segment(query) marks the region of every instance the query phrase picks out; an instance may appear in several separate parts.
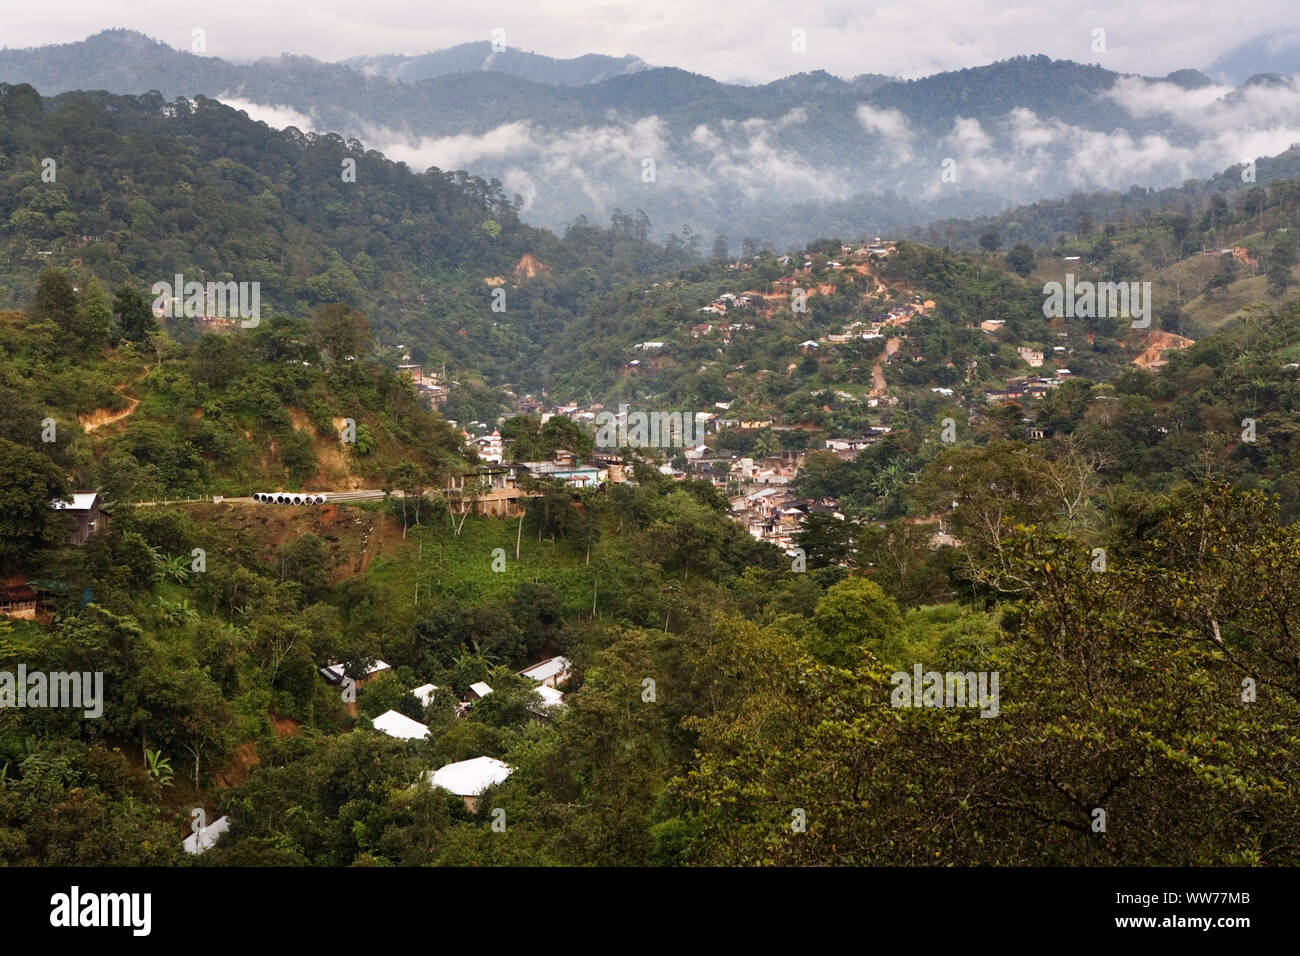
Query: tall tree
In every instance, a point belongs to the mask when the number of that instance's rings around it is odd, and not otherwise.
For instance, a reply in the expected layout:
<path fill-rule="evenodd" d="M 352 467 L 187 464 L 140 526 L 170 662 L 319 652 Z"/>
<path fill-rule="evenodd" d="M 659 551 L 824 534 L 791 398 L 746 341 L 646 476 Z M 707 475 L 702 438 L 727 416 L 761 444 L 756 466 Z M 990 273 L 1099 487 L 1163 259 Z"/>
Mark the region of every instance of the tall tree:
<path fill-rule="evenodd" d="M 117 318 L 122 337 L 130 342 L 143 343 L 148 341 L 149 334 L 157 330 L 157 324 L 147 299 L 140 291 L 128 285 L 122 285 L 114 294 L 113 311 Z"/>
<path fill-rule="evenodd" d="M 330 357 L 332 362 L 341 362 L 353 357 L 360 359 L 364 357 L 371 341 L 371 326 L 363 314 L 342 303 L 331 303 L 318 307 L 312 317 L 313 336 L 319 350 Z"/>
<path fill-rule="evenodd" d="M 67 485 L 61 470 L 43 454 L 0 437 L 0 566 L 13 564 L 31 557 L 35 550 L 59 545 L 67 534 L 67 519 L 50 503 L 67 495 Z"/>
<path fill-rule="evenodd" d="M 32 302 L 29 308 L 29 316 L 34 321 L 51 321 L 68 333 L 76 335 L 77 297 L 66 275 L 60 270 L 53 268 L 46 268 L 40 273 Z"/>
<path fill-rule="evenodd" d="M 88 346 L 103 342 L 108 334 L 112 320 L 113 311 L 106 293 L 99 281 L 92 277 L 86 285 L 80 298 L 80 307 L 78 311 L 78 329 L 83 345 Z"/>
<path fill-rule="evenodd" d="M 1019 242 L 1006 254 L 1006 264 L 1022 277 L 1027 277 L 1035 266 L 1035 257 L 1031 248 L 1027 243 Z"/>

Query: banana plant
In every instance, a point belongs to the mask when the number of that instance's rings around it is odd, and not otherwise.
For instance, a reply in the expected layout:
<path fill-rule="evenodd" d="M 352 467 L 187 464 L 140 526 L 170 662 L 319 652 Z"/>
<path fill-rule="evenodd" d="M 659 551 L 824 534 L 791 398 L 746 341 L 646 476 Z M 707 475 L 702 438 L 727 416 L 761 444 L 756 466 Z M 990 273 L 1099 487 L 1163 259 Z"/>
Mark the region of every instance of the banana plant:
<path fill-rule="evenodd" d="M 169 758 L 162 756 L 161 750 L 146 750 L 146 756 L 149 775 L 162 787 L 174 786 L 172 780 L 174 773 Z"/>
<path fill-rule="evenodd" d="M 191 574 L 184 555 L 180 555 L 161 558 L 157 563 L 157 568 L 155 572 L 155 579 L 170 579 L 178 583 L 185 583 Z"/>

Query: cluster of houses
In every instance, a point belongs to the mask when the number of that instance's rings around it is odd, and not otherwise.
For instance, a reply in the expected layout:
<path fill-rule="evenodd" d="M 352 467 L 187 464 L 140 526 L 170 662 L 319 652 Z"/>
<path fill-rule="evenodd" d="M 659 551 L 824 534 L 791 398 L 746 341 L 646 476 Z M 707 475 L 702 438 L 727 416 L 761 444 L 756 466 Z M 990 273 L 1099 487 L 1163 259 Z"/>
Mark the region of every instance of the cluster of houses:
<path fill-rule="evenodd" d="M 1202 250 L 1201 255 L 1205 257 L 1231 256 L 1236 261 L 1253 268 L 1258 266 L 1258 260 L 1250 255 L 1247 249 L 1241 246 L 1235 246 L 1227 248 Z"/>
<path fill-rule="evenodd" d="M 470 812 L 476 812 L 478 798 L 485 789 L 507 778 L 513 769 L 494 758 L 482 756 L 449 764 L 429 772 L 425 776 L 433 786 L 443 788 L 462 798 Z M 520 676 L 533 680 L 537 701 L 532 710 L 538 720 L 548 720 L 565 707 L 562 688 L 572 676 L 572 663 L 564 656 L 555 656 L 536 663 L 518 672 Z M 397 739 L 410 740 L 425 739 L 429 734 L 428 726 L 391 709 L 373 718 L 372 724 L 375 729 Z M 477 702 L 495 693 L 488 683 L 480 681 L 470 685 L 466 699 L 457 703 L 457 717 L 465 717 Z M 426 708 L 441 688 L 427 683 L 409 691 Z M 336 664 L 320 670 L 329 683 L 342 683 L 343 669 Z M 376 674 L 391 669 L 381 660 L 371 665 L 364 678 L 356 681 L 358 687 Z"/>
<path fill-rule="evenodd" d="M 984 398 L 987 403 L 994 404 L 1026 398 L 1041 399 L 1050 391 L 1058 387 L 1072 373 L 1067 369 L 1058 369 L 1055 378 L 1020 378 L 1009 381 L 1005 388 L 984 390 Z"/>
<path fill-rule="evenodd" d="M 844 326 L 839 333 L 829 334 L 816 341 L 820 343 L 841 344 L 857 340 L 884 339 L 891 335 L 901 334 L 913 316 L 922 315 L 929 309 L 933 309 L 936 304 L 933 300 L 921 300 L 918 295 L 914 300 L 894 307 L 884 313 L 876 315 L 865 321 L 855 321 Z"/>
<path fill-rule="evenodd" d="M 716 298 L 708 305 L 698 309 L 697 312 L 721 315 L 726 315 L 729 309 L 749 309 L 758 297 L 758 293 L 747 293 L 739 295 L 732 293 L 724 293 Z"/>
<path fill-rule="evenodd" d="M 785 301 L 787 291 L 801 284 L 800 273 L 807 275 L 816 267 L 812 258 L 805 258 L 800 265 L 787 254 L 776 259 L 782 266 L 791 266 L 795 274 L 783 276 L 774 281 L 781 289 L 780 294 L 766 294 L 752 289 L 741 293 L 724 293 L 705 306 L 698 308 L 697 312 L 716 317 L 719 321 L 707 321 L 691 326 L 687 331 L 694 338 L 717 333 L 723 344 L 729 344 L 734 331 L 755 329 L 752 323 L 727 321 L 724 317 L 737 310 L 767 310 L 775 301 Z M 911 304 L 893 309 L 886 315 L 877 317 L 873 328 L 865 330 L 849 329 L 841 336 L 829 336 L 828 341 L 846 342 L 854 338 L 868 338 L 881 336 L 880 326 L 886 324 L 903 325 L 912 315 L 934 306 L 933 301 L 922 304 L 918 302 L 915 307 Z M 865 260 L 871 257 L 885 257 L 895 252 L 895 244 L 877 237 L 873 242 L 857 246 L 841 244 L 843 258 L 858 260 L 860 264 L 854 267 L 859 271 L 866 270 Z M 825 267 L 832 270 L 845 270 L 845 263 L 837 260 L 828 260 Z M 731 263 L 730 269 L 749 269 L 750 263 Z M 643 343 L 633 347 L 638 349 L 651 344 L 662 347 L 663 343 Z"/>
<path fill-rule="evenodd" d="M 534 690 L 538 698 L 536 713 L 543 718 L 553 715 L 556 708 L 564 707 L 563 694 L 558 688 L 568 681 L 572 673 L 572 663 L 564 656 L 555 656 L 536 663 L 518 672 L 519 676 L 529 678 L 535 682 Z M 358 690 L 376 677 L 392 670 L 391 665 L 381 660 L 370 661 L 362 677 L 352 681 L 346 677 L 344 665 L 334 661 L 318 669 L 321 676 L 328 684 Z M 400 739 L 424 739 L 429 733 L 427 726 L 391 709 L 373 719 L 374 728 Z M 466 699 L 457 702 L 457 717 L 465 717 L 475 703 L 493 693 L 493 688 L 485 682 L 477 682 L 470 685 Z M 430 682 L 409 691 L 424 708 L 433 701 L 440 688 Z"/>
<path fill-rule="evenodd" d="M 435 370 L 425 371 L 421 365 L 411 362 L 408 354 L 397 367 L 397 371 L 411 380 L 420 395 L 428 398 L 433 408 L 439 408 L 446 402 L 450 389 L 450 380 L 444 381 L 446 375 L 441 375 Z"/>
<path fill-rule="evenodd" d="M 19 578 L 0 587 L 0 617 L 24 620 L 34 620 L 39 614 L 51 611 L 54 606 L 54 596 L 61 588 L 56 582 L 24 581 Z M 98 493 L 93 491 L 78 491 L 72 493 L 69 499 L 52 501 L 51 507 L 68 515 L 74 520 L 65 544 L 78 547 L 85 545 L 91 537 L 107 526 L 108 516 L 102 511 L 102 501 Z"/>
<path fill-rule="evenodd" d="M 705 438 L 721 429 L 748 431 L 782 428 L 770 419 L 751 419 L 730 415 L 731 403 L 718 403 L 715 411 L 696 413 L 695 443 L 669 450 L 672 461 L 659 465 L 659 472 L 675 480 L 705 479 L 729 496 L 732 517 L 755 536 L 785 546 L 809 510 L 838 514 L 837 501 L 802 501 L 787 492 L 805 461 L 806 450 L 786 450 L 762 456 L 721 455 Z M 452 478 L 446 491 L 454 509 L 461 513 L 474 501 L 480 514 L 517 514 L 517 499 L 528 493 L 517 490 L 524 476 L 558 479 L 576 491 L 630 480 L 626 449 L 599 450 L 584 463 L 572 452 L 560 448 L 550 461 L 503 462 L 508 455 L 499 428 L 485 435 L 466 436 L 466 443 L 490 464 L 479 467 L 480 476 L 491 476 L 501 489 L 496 492 L 480 490 L 475 498 L 464 491 L 474 476 Z M 870 426 L 856 436 L 825 438 L 823 448 L 849 461 L 863 449 L 878 442 L 891 430 L 888 426 Z M 530 410 L 546 419 L 559 414 L 587 424 L 605 411 L 603 405 L 561 405 L 542 412 L 542 403 L 533 403 Z M 509 498 L 503 509 L 491 510 L 493 498 Z M 628 415 L 622 407 L 615 419 Z"/>
<path fill-rule="evenodd" d="M 866 260 L 873 256 L 883 258 L 896 252 L 896 243 L 892 240 L 886 240 L 876 236 L 871 242 L 861 244 L 856 247 L 851 244 L 841 244 L 841 256 L 861 261 Z M 810 272 L 814 264 L 812 258 L 805 258 L 799 268 L 805 272 Z M 782 265 L 793 265 L 794 261 L 790 255 L 782 255 L 776 260 Z M 845 264 L 836 260 L 828 260 L 826 264 L 828 268 L 837 269 L 843 269 Z"/>
<path fill-rule="evenodd" d="M 787 550 L 793 546 L 794 537 L 810 514 L 823 514 L 843 521 L 845 517 L 839 510 L 838 503 L 834 498 L 819 499 L 801 498 L 778 487 L 768 487 L 731 500 L 732 518 L 743 525 L 755 539 L 767 541 Z"/>
<path fill-rule="evenodd" d="M 454 762 L 426 772 L 423 777 L 432 787 L 445 790 L 461 798 L 471 814 L 477 812 L 479 799 L 486 790 L 504 781 L 513 773 L 513 768 L 496 758 L 480 756 L 471 759 Z M 519 672 L 520 676 L 533 679 L 538 700 L 533 712 L 540 720 L 549 719 L 565 706 L 563 693 L 559 688 L 569 680 L 572 672 L 572 663 L 561 655 L 538 662 Z M 396 739 L 421 740 L 429 736 L 429 726 L 391 709 L 373 718 L 372 725 L 374 729 Z M 183 849 L 190 854 L 201 854 L 214 846 L 221 834 L 229 830 L 229 817 L 223 816 L 209 824 L 196 827 L 183 842 Z M 457 717 L 465 717 L 476 702 L 492 694 L 494 690 L 485 682 L 478 682 L 470 686 L 468 699 L 457 704 Z M 330 685 L 341 686 L 346 679 L 343 664 L 333 663 L 319 669 L 321 675 Z M 384 661 L 375 661 L 369 664 L 363 677 L 356 680 L 351 687 L 358 689 L 375 677 L 392 669 Z M 426 708 L 441 688 L 429 682 L 409 691 Z M 355 714 L 355 702 L 348 706 Z"/>
<path fill-rule="evenodd" d="M 806 457 L 806 452 L 789 451 L 759 459 L 743 458 L 732 463 L 729 475 L 742 492 L 729 498 L 732 519 L 743 525 L 754 538 L 770 542 L 784 549 L 789 549 L 805 519 L 811 514 L 822 514 L 844 520 L 838 501 L 833 498 L 810 499 L 800 497 L 788 490 Z M 852 460 L 863 449 L 879 442 L 890 430 L 887 426 L 867 428 L 862 436 L 825 438 L 824 448 L 845 460 Z"/>
<path fill-rule="evenodd" d="M 757 327 L 752 323 L 723 321 L 716 324 L 709 322 L 703 322 L 690 326 L 688 332 L 692 338 L 697 339 L 703 336 L 710 336 L 716 333 L 722 345 L 730 345 L 735 332 L 742 331 L 752 331 Z"/>

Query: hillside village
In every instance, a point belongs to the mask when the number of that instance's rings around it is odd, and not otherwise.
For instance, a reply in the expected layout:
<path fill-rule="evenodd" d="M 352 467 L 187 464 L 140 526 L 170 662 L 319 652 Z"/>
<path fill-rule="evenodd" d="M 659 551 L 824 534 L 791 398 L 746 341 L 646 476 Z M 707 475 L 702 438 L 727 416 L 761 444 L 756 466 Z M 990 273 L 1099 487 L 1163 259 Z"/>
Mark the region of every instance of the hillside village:
<path fill-rule="evenodd" d="M 735 398 L 692 413 L 695 433 L 705 440 L 670 448 L 599 448 L 584 460 L 566 448 L 547 461 L 516 461 L 500 429 L 511 415 L 535 416 L 543 424 L 559 416 L 591 432 L 606 415 L 622 428 L 629 414 L 626 402 L 616 411 L 600 402 L 555 401 L 546 394 L 512 396 L 513 408 L 494 422 L 457 423 L 468 449 L 478 455 L 483 486 L 472 505 L 485 514 L 516 514 L 528 477 L 556 480 L 577 491 L 631 481 L 631 461 L 643 459 L 672 481 L 706 480 L 728 497 L 732 519 L 755 537 L 789 551 L 809 514 L 845 519 L 839 499 L 801 497 L 793 487 L 810 454 L 822 452 L 847 463 L 888 436 L 900 395 L 888 383 L 887 370 L 906 362 L 921 367 L 929 357 L 908 330 L 913 319 L 935 313 L 936 300 L 881 276 L 881 264 L 897 253 L 897 242 L 877 237 L 854 244 L 840 244 L 840 259 L 823 256 L 774 256 L 782 274 L 764 285 L 737 285 L 694 310 L 707 319 L 687 325 L 674 338 L 630 342 L 623 373 L 652 372 L 661 360 L 693 341 L 713 340 L 724 350 L 738 335 L 815 308 L 817 297 L 837 294 L 836 275 L 851 275 L 848 287 L 862 304 L 885 303 L 883 308 L 797 343 L 797 354 L 810 362 L 834 358 L 842 349 L 865 343 L 880 349 L 870 367 L 869 389 L 848 385 L 833 392 L 838 401 L 868 410 L 875 420 L 851 432 L 745 411 Z M 994 385 L 977 384 L 973 359 L 964 377 L 947 386 L 920 387 L 943 407 L 959 410 L 964 427 L 978 430 L 989 415 L 1013 406 L 1020 416 L 1019 436 L 1031 442 L 1051 438 L 1051 428 L 1037 421 L 1036 404 L 1075 375 L 1069 364 L 1077 346 L 1092 347 L 1093 332 L 1072 332 L 1056 322 L 1053 343 L 1009 343 L 1005 319 L 982 319 L 965 325 L 995 350 L 1010 345 L 1023 372 L 1004 372 Z M 1152 329 L 1132 365 L 1153 370 L 1165 364 L 1167 352 L 1190 346 L 1192 339 Z M 435 409 L 443 405 L 453 383 L 408 361 L 397 366 Z M 719 450 L 728 438 L 765 435 L 777 449 L 746 454 Z M 742 276 L 773 256 L 726 262 L 725 275 Z M 931 516 L 935 545 L 952 543 L 941 514 Z M 526 256 L 514 274 L 534 274 L 546 267 Z M 447 492 L 465 499 L 465 481 L 453 478 Z M 1236 248 L 1220 252 L 1246 262 Z M 1063 256 L 1066 268 L 1079 257 Z"/>

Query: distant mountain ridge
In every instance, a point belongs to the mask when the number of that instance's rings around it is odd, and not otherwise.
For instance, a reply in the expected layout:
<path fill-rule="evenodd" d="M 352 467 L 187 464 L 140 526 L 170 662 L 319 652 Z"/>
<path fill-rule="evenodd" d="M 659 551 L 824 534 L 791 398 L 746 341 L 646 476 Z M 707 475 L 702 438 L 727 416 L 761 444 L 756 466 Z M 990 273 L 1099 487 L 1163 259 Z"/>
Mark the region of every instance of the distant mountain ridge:
<path fill-rule="evenodd" d="M 1261 74 L 1272 73 L 1293 75 L 1300 72 L 1300 31 L 1291 30 L 1276 32 L 1257 37 L 1226 52 L 1205 68 L 1204 72 L 1219 81 L 1239 85 L 1246 83 L 1251 77 Z"/>
<path fill-rule="evenodd" d="M 413 56 L 392 54 L 359 56 L 339 61 L 350 68 L 369 76 L 378 76 L 399 82 L 411 83 L 450 73 L 484 71 L 500 72 L 539 83 L 566 86 L 577 86 L 601 82 L 614 76 L 651 69 L 649 64 L 635 56 L 614 57 L 598 54 L 588 54 L 573 58 L 559 59 L 513 48 L 494 50 L 490 40 L 465 43 L 446 49 Z"/>
<path fill-rule="evenodd" d="M 1121 74 L 1097 66 L 1030 55 L 907 81 L 869 73 L 845 80 L 818 70 L 755 86 L 732 85 L 676 68 L 650 66 L 634 57 L 580 57 L 565 61 L 477 42 L 418 56 L 359 57 L 339 64 L 289 54 L 241 65 L 177 50 L 134 32 L 114 29 L 75 44 L 0 52 L 0 81 L 31 84 L 48 96 L 76 88 L 221 99 L 277 127 L 292 125 L 354 138 L 415 169 L 464 169 L 501 183 L 527 221 L 560 230 L 580 216 L 603 223 L 618 211 L 645 210 L 660 237 L 687 224 L 698 234 L 724 236 L 735 251 L 746 238 L 788 247 L 822 235 L 895 231 L 945 218 L 991 215 L 1015 205 L 1087 191 L 1171 187 L 1219 172 L 1237 157 L 1223 156 L 1223 142 L 1242 141 L 1272 156 L 1300 140 L 1300 120 L 1288 107 L 1295 90 L 1290 78 L 1254 79 L 1246 95 L 1191 69 L 1152 79 Z"/>

